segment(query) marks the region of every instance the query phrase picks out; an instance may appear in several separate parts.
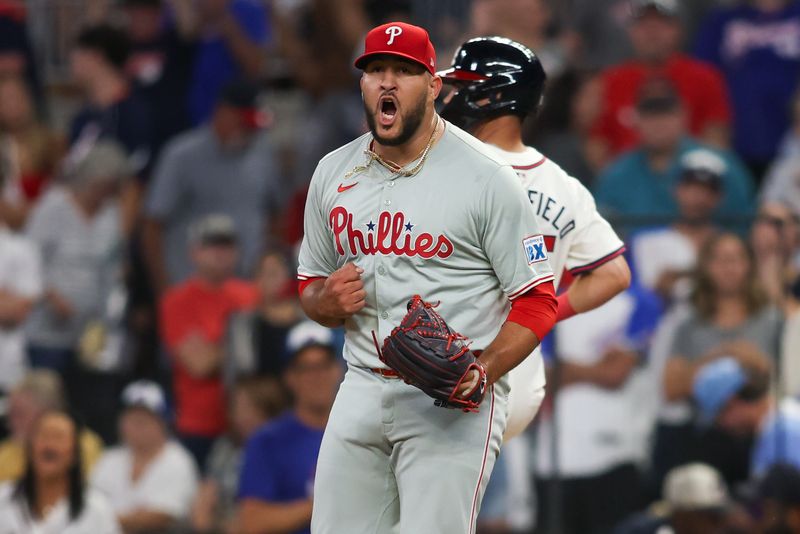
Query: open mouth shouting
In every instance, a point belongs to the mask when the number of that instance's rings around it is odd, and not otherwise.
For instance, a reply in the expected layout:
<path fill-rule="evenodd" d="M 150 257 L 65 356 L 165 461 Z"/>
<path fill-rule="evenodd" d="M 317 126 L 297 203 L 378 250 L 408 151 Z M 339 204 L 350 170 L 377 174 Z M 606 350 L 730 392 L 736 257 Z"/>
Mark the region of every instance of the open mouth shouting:
<path fill-rule="evenodd" d="M 378 115 L 381 126 L 388 129 L 394 124 L 397 114 L 397 103 L 394 97 L 390 96 L 383 96 L 379 102 L 379 111 Z"/>

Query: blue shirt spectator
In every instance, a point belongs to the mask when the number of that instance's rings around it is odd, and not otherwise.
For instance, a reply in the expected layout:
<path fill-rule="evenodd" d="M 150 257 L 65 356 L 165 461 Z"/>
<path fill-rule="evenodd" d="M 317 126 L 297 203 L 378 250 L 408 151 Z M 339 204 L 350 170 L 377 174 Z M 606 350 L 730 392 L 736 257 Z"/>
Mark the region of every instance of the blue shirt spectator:
<path fill-rule="evenodd" d="M 733 148 L 749 163 L 763 167 L 773 158 L 780 142 L 790 123 L 789 104 L 796 89 L 800 67 L 800 3 L 793 1 L 783 2 L 783 7 L 775 8 L 760 7 L 761 0 L 715 11 L 706 19 L 698 33 L 695 49 L 696 56 L 712 63 L 722 70 L 731 94 L 734 110 Z"/>
<path fill-rule="evenodd" d="M 727 170 L 722 177 L 724 194 L 715 214 L 733 216 L 751 212 L 754 205 L 754 194 L 753 179 L 749 172 L 733 154 L 719 151 L 703 145 L 688 137 L 684 137 L 679 143 L 675 154 L 664 171 L 655 170 L 650 164 L 646 151 L 641 148 L 632 151 L 622 156 L 612 164 L 598 177 L 594 192 L 598 204 L 602 209 L 614 214 L 640 216 L 662 216 L 666 218 L 676 218 L 680 213 L 674 196 L 674 192 L 680 180 L 682 172 L 681 160 L 684 154 L 699 148 L 706 148 L 717 154 L 725 161 Z"/>
<path fill-rule="evenodd" d="M 264 47 L 270 40 L 270 31 L 268 21 L 268 13 L 262 0 L 230 0 L 226 11 L 221 14 L 206 13 L 205 17 L 211 21 L 201 31 L 203 32 L 197 46 L 193 77 L 189 98 L 190 113 L 193 124 L 200 124 L 210 117 L 220 91 L 226 84 L 245 75 L 254 75 L 239 63 L 230 41 L 235 38 L 244 47 L 253 46 Z"/>
<path fill-rule="evenodd" d="M 800 420 L 800 401 L 793 399 L 786 399 L 770 417 L 756 439 L 753 451 L 751 467 L 752 473 L 757 476 L 765 474 L 770 467 L 778 463 L 788 463 L 800 469 Z"/>

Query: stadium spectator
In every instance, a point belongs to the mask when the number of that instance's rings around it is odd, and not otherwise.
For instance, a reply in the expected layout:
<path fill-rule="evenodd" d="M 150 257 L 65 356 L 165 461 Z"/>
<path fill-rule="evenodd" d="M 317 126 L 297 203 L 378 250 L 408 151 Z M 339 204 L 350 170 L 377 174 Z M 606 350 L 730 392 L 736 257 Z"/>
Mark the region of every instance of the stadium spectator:
<path fill-rule="evenodd" d="M 197 49 L 189 95 L 190 116 L 195 126 L 203 123 L 212 115 L 218 95 L 225 85 L 238 78 L 256 79 L 263 75 L 266 57 L 265 49 L 271 39 L 271 30 L 269 14 L 264 3 L 257 0 L 202 0 L 196 4 L 199 28 Z"/>
<path fill-rule="evenodd" d="M 735 534 L 728 527 L 728 516 L 731 503 L 725 483 L 719 473 L 713 468 L 705 464 L 693 463 L 674 468 L 666 475 L 662 495 L 663 500 L 657 503 L 645 513 L 638 514 L 617 527 L 612 533 L 616 534 Z"/>
<path fill-rule="evenodd" d="M 548 77 L 555 78 L 565 69 L 570 51 L 565 48 L 565 43 L 553 32 L 554 24 L 553 3 L 545 0 L 497 0 L 472 2 L 471 25 L 468 31 L 470 36 L 499 35 L 520 43 L 535 51 Z"/>
<path fill-rule="evenodd" d="M 15 230 L 21 228 L 24 224 L 32 204 L 40 197 L 51 178 L 62 151 L 60 139 L 48 128 L 37 120 L 31 96 L 22 77 L 10 76 L 0 76 L 0 224 L 4 223 Z"/>
<path fill-rule="evenodd" d="M 108 141 L 101 141 L 92 146 L 82 159 L 71 167 L 63 184 L 51 187 L 31 214 L 27 227 L 27 235 L 39 248 L 44 269 L 45 296 L 33 311 L 27 324 L 27 335 L 31 365 L 48 367 L 63 371 L 74 362 L 74 351 L 83 330 L 90 320 L 101 315 L 111 288 L 121 274 L 121 260 L 119 250 L 122 239 L 117 198 L 118 187 L 131 173 L 124 153 L 118 145 Z"/>
<path fill-rule="evenodd" d="M 758 489 L 758 500 L 757 505 L 760 511 L 760 532 L 767 534 L 800 534 L 800 469 L 790 465 L 780 464 L 770 468 L 760 483 Z"/>
<path fill-rule="evenodd" d="M 304 336 L 291 336 L 290 357 L 285 374 L 285 382 L 293 397 L 293 409 L 283 416 L 264 425 L 247 442 L 241 472 L 238 497 L 240 527 L 243 534 L 255 534 L 269 529 L 294 534 L 309 534 L 313 493 L 313 478 L 322 437 L 343 371 L 334 349 L 332 332 L 322 327 L 311 328 L 302 323 L 296 327 Z"/>
<path fill-rule="evenodd" d="M 757 258 L 757 274 L 770 299 L 776 306 L 783 307 L 789 295 L 792 283 L 800 276 L 800 263 L 796 262 L 800 248 L 800 216 L 795 214 L 782 202 L 769 202 L 761 205 L 756 218 L 751 228 L 750 241 Z"/>
<path fill-rule="evenodd" d="M 770 393 L 770 374 L 759 368 L 749 367 L 733 357 L 723 357 L 702 367 L 696 376 L 693 386 L 693 395 L 701 421 L 709 424 L 713 423 L 731 434 L 751 436 L 755 438 L 749 464 L 751 475 L 756 478 L 762 477 L 773 464 L 787 463 L 800 469 L 800 416 L 800 401 L 790 397 L 776 404 Z"/>
<path fill-rule="evenodd" d="M 792 125 L 782 143 L 777 156 L 768 169 L 761 190 L 761 202 L 785 202 L 795 214 L 800 214 L 800 91 L 796 91 L 791 108 Z"/>
<path fill-rule="evenodd" d="M 9 75 L 22 77 L 30 88 L 40 111 L 44 110 L 44 97 L 39 73 L 29 38 L 27 25 L 28 13 L 24 0 L 0 0 L 0 77 Z"/>
<path fill-rule="evenodd" d="M 635 124 L 642 140 L 638 146 L 615 161 L 597 178 L 594 192 L 598 205 L 614 214 L 645 217 L 639 224 L 663 222 L 679 215 L 673 192 L 680 176 L 680 159 L 686 152 L 705 147 L 687 134 L 685 127 L 686 114 L 673 85 L 667 79 L 652 80 L 641 86 L 635 112 Z M 715 215 L 740 216 L 751 212 L 753 204 L 753 180 L 742 164 L 730 152 L 716 152 L 725 162 L 727 171 L 723 176 L 723 197 Z"/>
<path fill-rule="evenodd" d="M 631 14 L 631 0 L 578 0 L 568 4 L 553 3 L 557 6 L 561 6 L 560 13 L 564 23 L 568 39 L 577 41 L 579 56 L 579 65 L 584 68 L 595 69 L 607 68 L 630 58 L 633 52 L 627 29 Z"/>
<path fill-rule="evenodd" d="M 226 425 L 223 371 L 228 357 L 224 349 L 224 332 L 231 313 L 254 307 L 258 300 L 258 290 L 253 284 L 233 277 L 238 253 L 236 234 L 232 220 L 225 215 L 210 215 L 200 220 L 193 226 L 190 239 L 192 259 L 196 273 L 186 281 L 167 290 L 162 298 L 160 318 L 162 338 L 171 361 L 173 370 L 173 389 L 176 405 L 176 427 L 179 438 L 196 459 L 201 471 L 205 468 L 206 458 L 215 439 L 224 433 Z"/>
<path fill-rule="evenodd" d="M 124 70 L 134 82 L 134 90 L 148 102 L 154 116 L 158 119 L 154 125 L 153 149 L 156 154 L 171 137 L 185 130 L 190 126 L 188 105 L 188 94 L 194 61 L 195 45 L 197 34 L 197 15 L 191 1 L 187 0 L 123 0 L 122 5 L 123 21 L 131 43 L 131 50 Z M 173 20 L 166 20 L 168 7 Z"/>
<path fill-rule="evenodd" d="M 130 53 L 130 41 L 122 30 L 106 25 L 86 27 L 78 36 L 70 57 L 70 67 L 73 78 L 83 91 L 86 102 L 72 119 L 69 129 L 69 148 L 65 165 L 70 166 L 78 162 L 98 139 L 109 138 L 124 147 L 133 173 L 140 181 L 127 181 L 123 193 L 122 212 L 124 232 L 128 235 L 139 215 L 142 186 L 140 182 L 146 179 L 151 165 L 154 136 L 154 118 L 147 102 L 132 90 L 131 84 L 125 75 L 124 68 Z"/>
<path fill-rule="evenodd" d="M 226 336 L 230 367 L 225 370 L 229 382 L 238 376 L 249 374 L 269 375 L 278 378 L 282 375 L 286 360 L 285 355 L 288 331 L 305 316 L 300 307 L 292 274 L 287 258 L 281 252 L 268 252 L 262 259 L 255 281 L 260 290 L 260 301 L 255 310 L 234 315 L 231 319 Z"/>
<path fill-rule="evenodd" d="M 30 371 L 10 392 L 8 406 L 8 421 L 10 437 L 0 443 L 0 481 L 16 480 L 22 477 L 26 467 L 25 448 L 33 432 L 36 420 L 45 412 L 63 409 L 66 403 L 61 379 L 55 372 L 43 369 Z M 90 472 L 102 453 L 104 442 L 91 430 L 83 426 L 80 435 L 81 461 L 86 475 Z"/>
<path fill-rule="evenodd" d="M 728 143 L 731 114 L 727 92 L 722 76 L 714 67 L 689 57 L 679 52 L 682 34 L 678 0 L 633 0 L 631 4 L 632 14 L 628 30 L 634 50 L 634 59 L 610 68 L 602 74 L 605 99 L 603 110 L 594 128 L 593 139 L 597 151 L 607 154 L 604 161 L 609 161 L 625 150 L 635 147 L 641 135 L 636 126 L 634 109 L 640 88 L 651 78 L 664 78 L 672 82 L 685 106 L 687 130 L 695 137 L 714 146 L 723 147 Z"/>
<path fill-rule="evenodd" d="M 47 412 L 38 417 L 32 431 L 27 450 L 29 460 L 24 474 L 15 484 L 7 483 L 0 486 L 0 521 L 4 534 L 23 534 L 42 533 L 79 534 L 90 533 L 116 534 L 121 532 L 110 506 L 104 497 L 85 483 L 79 450 L 79 438 L 82 428 L 78 420 L 65 412 L 56 410 Z"/>
<path fill-rule="evenodd" d="M 790 124 L 790 105 L 798 84 L 798 71 L 800 63 L 800 3 L 793 0 L 749 0 L 738 5 L 721 8 L 709 15 L 698 32 L 695 53 L 697 57 L 714 65 L 724 74 L 730 92 L 733 110 L 733 146 L 759 181 L 776 153 L 779 145 Z"/>
<path fill-rule="evenodd" d="M 599 77 L 594 74 L 570 70 L 547 84 L 542 109 L 535 120 L 523 123 L 523 141 L 530 146 L 535 146 L 541 152 L 546 154 L 560 165 L 570 176 L 574 176 L 590 189 L 593 184 L 595 176 L 602 166 L 594 154 L 590 153 L 589 132 L 600 111 L 602 96 L 602 85 Z"/>
<path fill-rule="evenodd" d="M 680 177 L 673 193 L 679 210 L 679 218 L 668 227 L 641 231 L 630 238 L 630 252 L 634 273 L 639 283 L 648 288 L 655 291 L 667 301 L 674 299 L 682 300 L 689 296 L 689 278 L 696 265 L 698 251 L 708 239 L 719 230 L 712 218 L 723 193 L 723 177 L 726 171 L 725 162 L 714 153 L 703 148 L 686 153 L 681 159 Z"/>
<path fill-rule="evenodd" d="M 779 391 L 788 396 L 794 396 L 800 399 L 800 275 L 791 286 L 791 292 L 785 307 L 786 318 L 781 343 L 781 356 L 778 367 Z"/>
<path fill-rule="evenodd" d="M 11 233 L 0 221 L 0 398 L 24 376 L 27 365 L 24 330 L 23 326 L 35 303 L 42 296 L 43 286 L 39 254 L 34 244 L 23 236 Z"/>
<path fill-rule="evenodd" d="M 268 136 L 257 135 L 265 119 L 258 107 L 258 89 L 250 83 L 236 82 L 227 86 L 220 96 L 211 123 L 178 136 L 163 151 L 150 186 L 145 208 L 144 255 L 149 264 L 152 279 L 159 293 L 170 284 L 182 283 L 192 272 L 186 239 L 188 227 L 201 217 L 214 213 L 225 214 L 235 221 L 240 252 L 239 275 L 250 275 L 254 271 L 269 234 L 269 225 L 282 196 L 274 158 Z"/>
<path fill-rule="evenodd" d="M 167 424 L 167 406 L 163 392 L 159 386 L 153 382 L 143 380 L 132 383 L 125 388 L 122 395 L 123 411 L 119 419 L 120 445 L 106 451 L 98 462 L 91 476 L 92 485 L 107 497 L 125 533 L 163 533 L 187 518 L 197 487 L 197 472 L 193 459 L 183 447 L 170 439 Z"/>
<path fill-rule="evenodd" d="M 642 479 L 638 466 L 645 457 L 647 437 L 653 421 L 648 399 L 650 387 L 640 364 L 660 314 L 660 307 L 656 298 L 644 289 L 633 287 L 595 310 L 580 314 L 560 324 L 549 338 L 557 349 L 558 360 L 549 364 L 549 394 L 554 395 L 555 411 L 549 411 L 540 419 L 537 436 L 536 461 L 538 520 L 543 532 L 550 532 L 558 524 L 562 534 L 588 534 L 609 532 L 614 525 L 638 509 L 642 492 Z M 557 483 L 561 490 L 559 517 L 553 517 L 552 500 Z M 554 446 L 553 432 L 557 432 L 557 442 Z"/>
<path fill-rule="evenodd" d="M 733 356 L 749 366 L 767 371 L 777 358 L 782 320 L 780 312 L 770 304 L 756 274 L 755 259 L 751 250 L 739 236 L 724 232 L 711 238 L 700 251 L 690 297 L 690 313 L 674 330 L 669 355 L 661 379 L 664 398 L 669 403 L 683 405 L 680 409 L 681 416 L 658 425 L 655 440 L 654 467 L 657 481 L 672 467 L 691 461 L 701 460 L 719 469 L 729 483 L 746 479 L 749 442 L 722 432 L 696 432 L 689 403 L 696 374 L 703 366 L 724 356 Z"/>
<path fill-rule="evenodd" d="M 284 410 L 287 400 L 284 388 L 276 378 L 250 376 L 238 379 L 231 390 L 229 411 L 230 429 L 227 435 L 218 439 L 213 446 L 209 457 L 207 470 L 192 509 L 192 526 L 196 532 L 227 532 L 236 531 L 238 523 L 236 516 L 236 503 L 244 445 L 257 429 L 280 414 Z"/>

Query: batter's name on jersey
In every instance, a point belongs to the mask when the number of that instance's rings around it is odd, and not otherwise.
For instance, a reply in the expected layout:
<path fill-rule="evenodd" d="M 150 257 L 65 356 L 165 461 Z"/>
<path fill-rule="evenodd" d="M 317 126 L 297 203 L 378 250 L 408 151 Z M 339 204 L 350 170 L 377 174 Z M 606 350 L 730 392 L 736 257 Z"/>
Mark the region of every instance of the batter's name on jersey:
<path fill-rule="evenodd" d="M 403 212 L 392 213 L 385 211 L 379 214 L 377 224 L 372 221 L 365 224 L 366 232 L 353 226 L 353 216 L 345 207 L 337 206 L 330 211 L 329 223 L 334 235 L 337 252 L 343 256 L 347 254 L 356 255 L 360 254 L 369 255 L 382 254 L 414 257 L 418 256 L 427 259 L 437 256 L 443 259 L 448 257 L 453 253 L 454 247 L 451 241 L 443 234 L 436 237 L 429 233 L 423 232 L 413 236 L 414 223 L 407 221 Z"/>
<path fill-rule="evenodd" d="M 523 246 L 527 260 L 528 265 L 548 260 L 544 236 L 540 235 L 535 235 L 524 239 L 523 242 Z"/>
<path fill-rule="evenodd" d="M 563 216 L 566 210 L 565 206 L 560 206 L 558 202 L 553 198 L 545 195 L 541 192 L 529 189 L 528 196 L 530 202 L 535 211 L 536 215 L 551 225 L 559 233 L 559 237 L 563 239 L 565 236 L 575 229 L 576 224 L 574 219 L 567 219 Z"/>

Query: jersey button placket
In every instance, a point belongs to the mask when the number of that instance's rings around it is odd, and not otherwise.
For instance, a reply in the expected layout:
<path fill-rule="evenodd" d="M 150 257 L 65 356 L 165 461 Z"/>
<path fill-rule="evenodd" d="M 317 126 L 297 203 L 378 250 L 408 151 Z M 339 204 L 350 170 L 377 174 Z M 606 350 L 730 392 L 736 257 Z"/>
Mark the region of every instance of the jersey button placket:
<path fill-rule="evenodd" d="M 387 269 L 384 264 L 387 259 L 382 255 L 378 254 L 375 256 L 376 270 L 376 294 L 380 319 L 379 324 L 389 320 L 390 316 L 389 310 L 384 307 L 389 301 L 388 295 L 384 294 L 384 277 L 387 273 Z M 386 180 L 383 184 L 380 202 L 380 211 L 387 211 L 392 204 L 390 193 L 395 184 L 394 180 Z M 381 334 L 385 330 L 387 334 L 391 329 L 391 325 L 380 324 Z"/>

